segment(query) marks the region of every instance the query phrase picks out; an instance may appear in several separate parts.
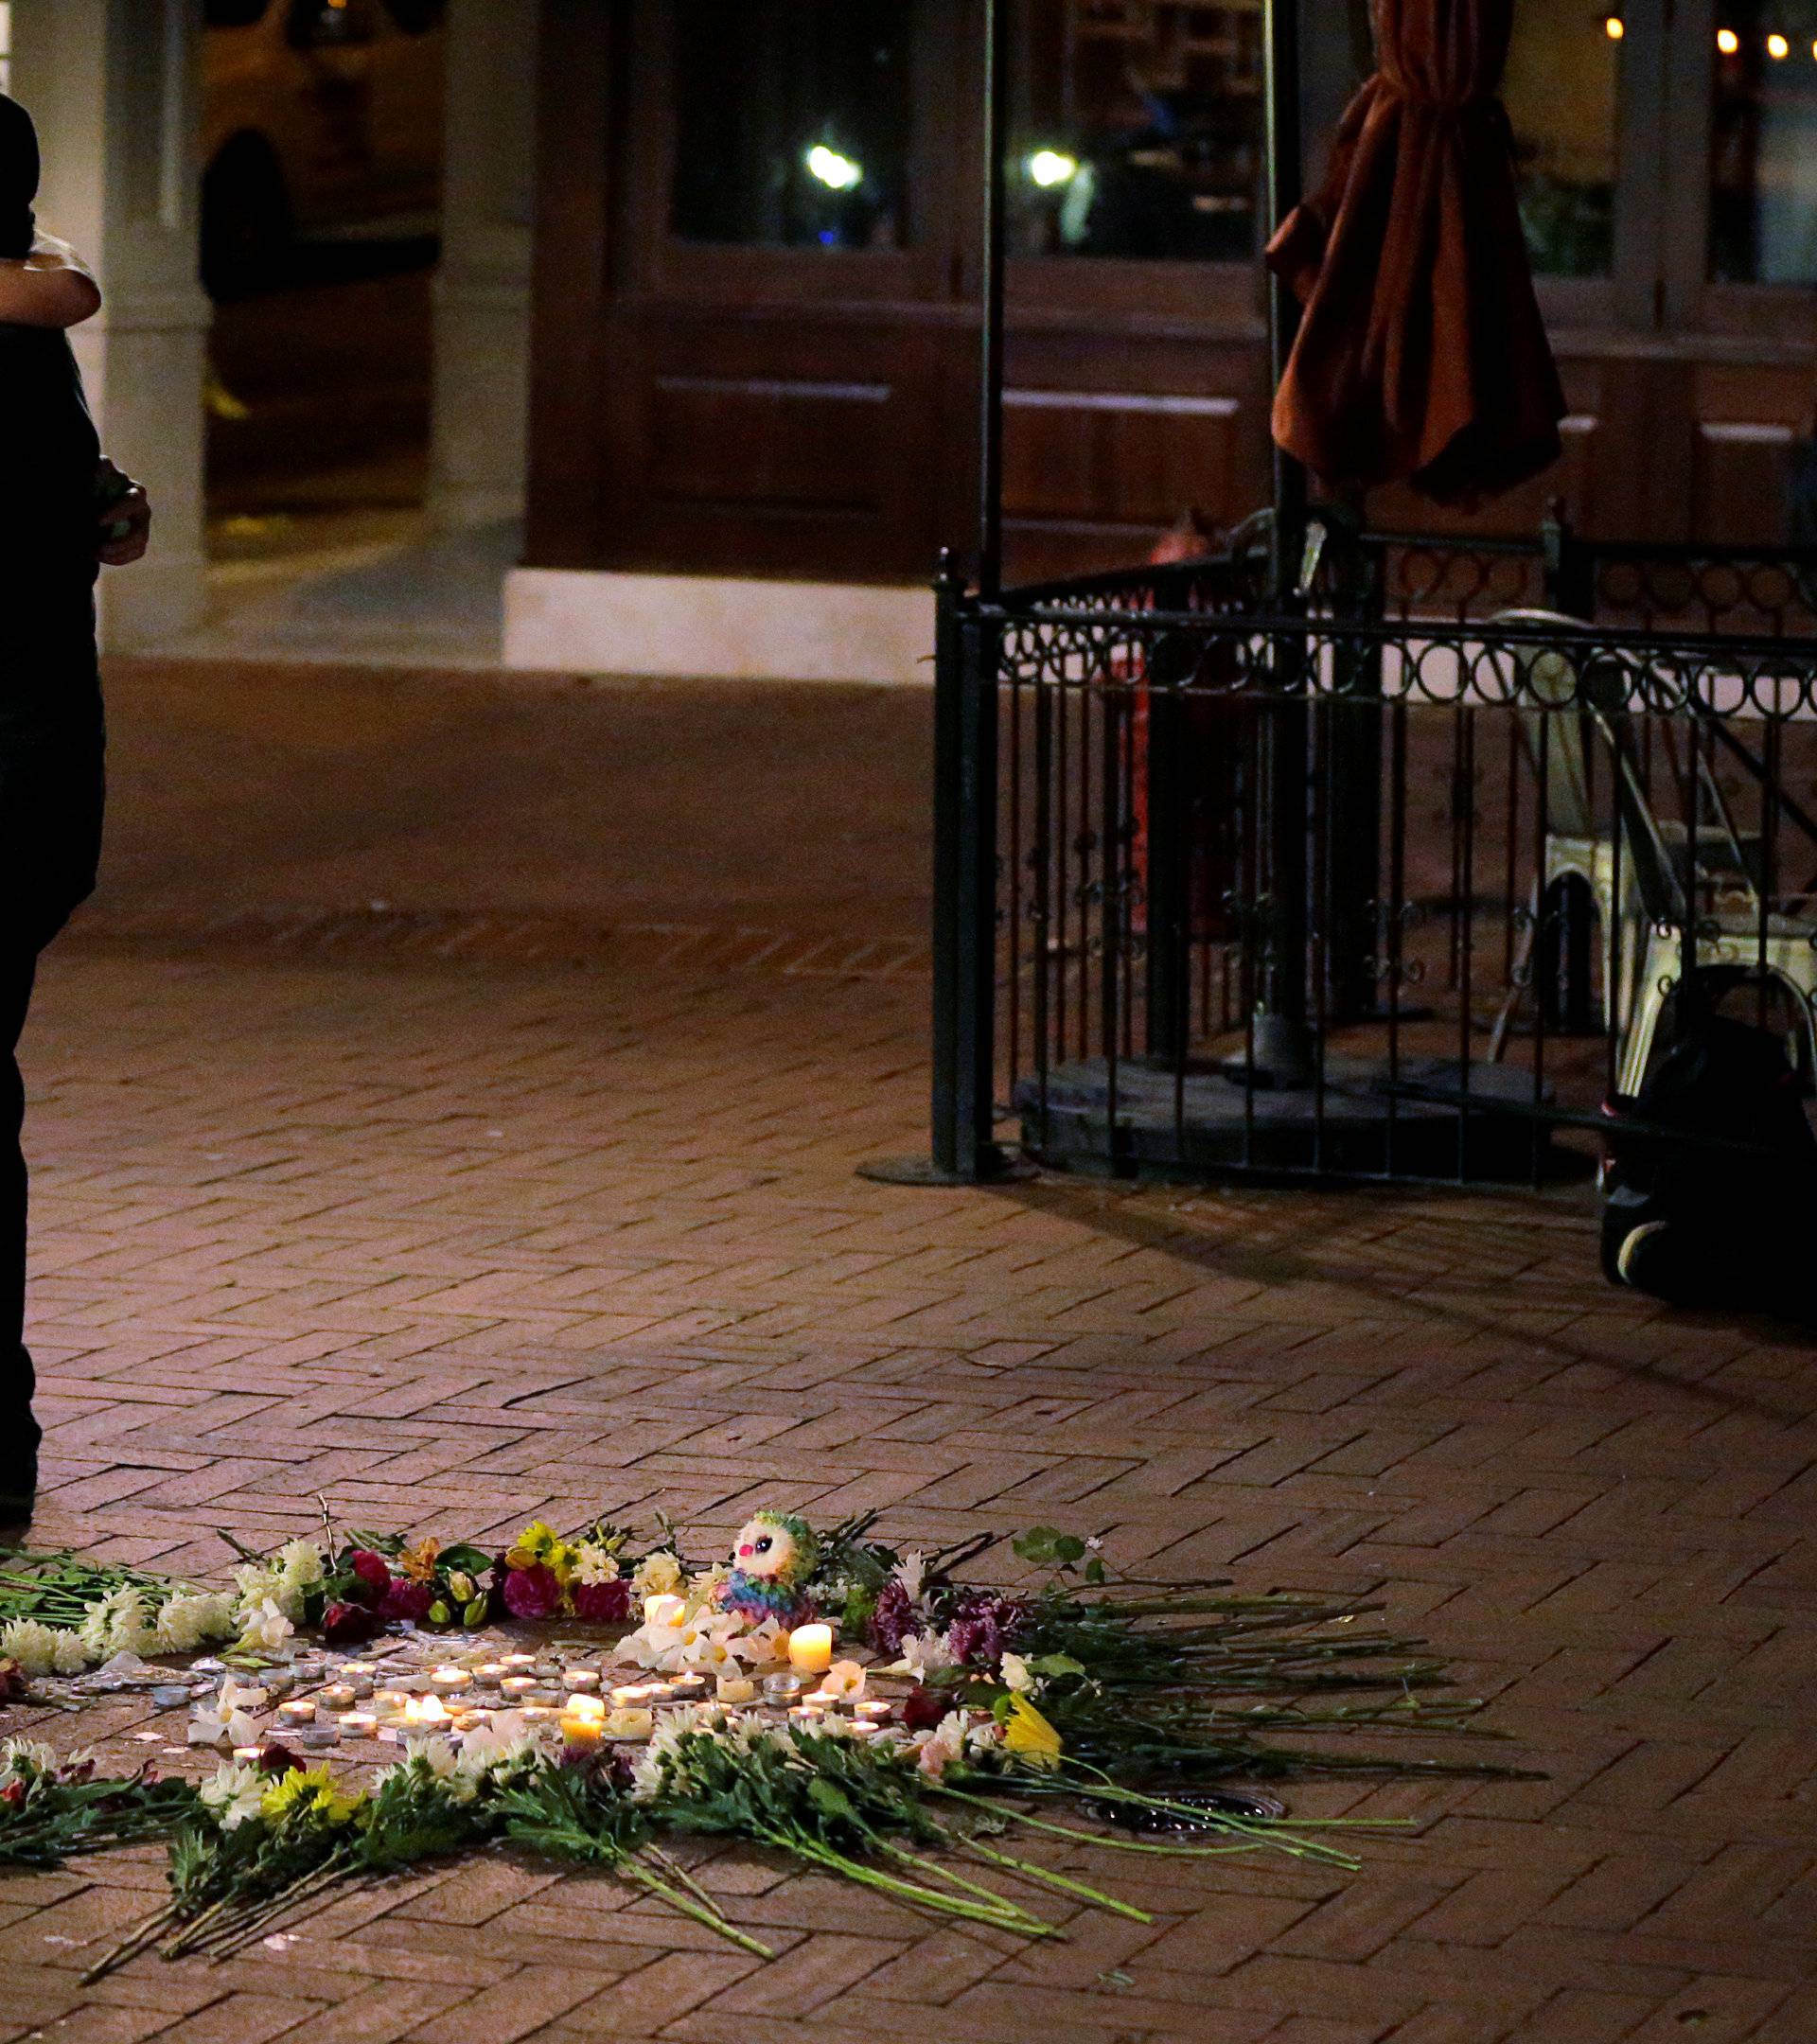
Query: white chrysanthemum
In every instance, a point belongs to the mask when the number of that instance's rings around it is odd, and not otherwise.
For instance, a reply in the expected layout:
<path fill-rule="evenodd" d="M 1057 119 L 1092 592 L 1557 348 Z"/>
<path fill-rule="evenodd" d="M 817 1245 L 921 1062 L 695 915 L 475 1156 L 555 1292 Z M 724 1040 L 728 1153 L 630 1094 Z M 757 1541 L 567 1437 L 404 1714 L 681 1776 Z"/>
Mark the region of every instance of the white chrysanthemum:
<path fill-rule="evenodd" d="M 60 1675 L 72 1676 L 84 1672 L 92 1664 L 88 1649 L 79 1632 L 59 1629 L 54 1634 L 53 1658 L 55 1672 Z"/>
<path fill-rule="evenodd" d="M 270 1784 L 257 1769 L 245 1763 L 224 1762 L 211 1779 L 201 1787 L 199 1793 L 203 1804 L 217 1813 L 224 1828 L 230 1830 L 258 1815 L 263 1795 Z"/>
<path fill-rule="evenodd" d="M 162 1653 L 190 1652 L 203 1644 L 231 1636 L 234 1632 L 233 1599 L 223 1593 L 185 1594 L 169 1598 L 159 1612 L 155 1626 L 156 1650 Z"/>
<path fill-rule="evenodd" d="M 660 1595 L 672 1595 L 680 1590 L 684 1580 L 684 1574 L 677 1556 L 665 1549 L 651 1554 L 638 1566 L 633 1576 L 633 1592 L 640 1598 Z"/>
<path fill-rule="evenodd" d="M 629 1794 L 634 1801 L 647 1803 L 655 1801 L 663 1791 L 669 1775 L 669 1757 L 653 1744 L 639 1756 L 633 1768 Z"/>
<path fill-rule="evenodd" d="M 614 1581 L 619 1578 L 620 1569 L 617 1559 L 598 1543 L 581 1543 L 574 1550 L 573 1579 L 581 1585 L 590 1586 Z"/>
<path fill-rule="evenodd" d="M 306 1590 L 321 1583 L 326 1575 L 326 1558 L 320 1545 L 312 1540 L 298 1537 L 280 1548 L 275 1559 L 279 1572 L 285 1583 L 297 1590 Z"/>
<path fill-rule="evenodd" d="M 87 1608 L 81 1630 L 84 1643 L 97 1661 L 122 1651 L 142 1654 L 158 1650 L 155 1628 L 143 1591 L 130 1586 L 116 1589 Z"/>
<path fill-rule="evenodd" d="M 24 1775 L 46 1774 L 56 1771 L 57 1760 L 54 1750 L 48 1744 L 21 1737 L 7 1739 L 0 1751 L 0 1779 L 9 1780 Z"/>
<path fill-rule="evenodd" d="M 405 1754 L 407 1763 L 417 1763 L 437 1781 L 445 1782 L 452 1778 L 457 1771 L 458 1756 L 455 1747 L 445 1735 L 412 1736 L 406 1742 Z"/>
<path fill-rule="evenodd" d="M 12 1659 L 26 1676 L 40 1676 L 53 1672 L 56 1665 L 58 1635 L 54 1630 L 36 1620 L 22 1618 L 8 1623 L 0 1631 L 0 1654 Z"/>
<path fill-rule="evenodd" d="M 539 1747 L 535 1736 L 516 1713 L 501 1713 L 490 1725 L 479 1726 L 466 1734 L 456 1762 L 460 1774 L 475 1780 L 508 1778 L 537 1764 Z"/>

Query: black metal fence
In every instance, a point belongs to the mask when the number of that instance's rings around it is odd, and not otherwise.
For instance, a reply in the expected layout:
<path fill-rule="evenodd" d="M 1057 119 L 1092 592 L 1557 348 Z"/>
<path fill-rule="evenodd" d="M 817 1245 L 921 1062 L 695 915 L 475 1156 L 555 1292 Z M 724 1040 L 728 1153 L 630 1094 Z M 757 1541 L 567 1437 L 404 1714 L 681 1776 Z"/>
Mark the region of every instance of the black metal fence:
<path fill-rule="evenodd" d="M 1553 526 L 1536 540 L 1486 543 L 1327 536 L 1292 607 L 1265 603 L 1265 555 L 1244 545 L 1208 560 L 1021 590 L 986 605 L 949 581 L 940 590 L 934 1156 L 959 1177 L 990 1175 L 1003 1121 L 1035 1159 L 1090 1171 L 1431 1180 L 1541 1178 L 1593 1137 L 1605 1102 L 1632 1094 L 1671 1031 L 1684 986 L 1783 1031 L 1802 1072 L 1817 1066 L 1817 556 L 1592 546 Z M 1303 1069 L 1282 1068 L 1282 1028 L 1308 1047 Z"/>

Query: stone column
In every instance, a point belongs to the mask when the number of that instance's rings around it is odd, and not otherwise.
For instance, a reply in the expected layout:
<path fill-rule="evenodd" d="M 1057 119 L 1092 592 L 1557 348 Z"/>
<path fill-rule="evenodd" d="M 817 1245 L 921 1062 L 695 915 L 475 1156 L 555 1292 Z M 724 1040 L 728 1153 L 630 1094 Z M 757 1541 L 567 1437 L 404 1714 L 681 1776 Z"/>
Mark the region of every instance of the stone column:
<path fill-rule="evenodd" d="M 106 297 L 103 311 L 73 336 L 106 450 L 146 485 L 155 508 L 154 545 L 145 563 L 103 576 L 103 643 L 123 648 L 180 633 L 200 622 L 204 607 L 203 380 L 210 307 L 197 281 L 199 180 L 195 168 L 202 8 L 199 0 L 27 0 L 12 9 L 13 90 L 39 122 L 45 171 L 39 214 L 45 227 L 72 241 L 94 265 Z"/>
<path fill-rule="evenodd" d="M 435 382 L 431 512 L 444 528 L 471 526 L 521 516 L 526 463 L 535 202 L 536 93 L 538 7 L 536 0 L 450 0 L 447 62 L 447 137 L 443 262 L 436 284 Z"/>

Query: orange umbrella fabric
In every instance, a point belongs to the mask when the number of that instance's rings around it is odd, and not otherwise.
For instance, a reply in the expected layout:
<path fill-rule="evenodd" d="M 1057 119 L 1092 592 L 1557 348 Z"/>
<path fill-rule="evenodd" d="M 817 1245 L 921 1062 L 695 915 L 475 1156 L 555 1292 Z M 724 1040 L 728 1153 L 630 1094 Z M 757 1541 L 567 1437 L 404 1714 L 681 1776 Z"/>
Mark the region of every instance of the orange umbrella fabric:
<path fill-rule="evenodd" d="M 1558 458 L 1564 400 L 1534 292 L 1513 182 L 1511 133 L 1499 95 L 1511 28 L 1513 0 L 1372 0 L 1378 68 L 1344 113 L 1324 185 L 1291 215 L 1269 244 L 1265 258 L 1302 302 L 1304 316 L 1273 407 L 1277 442 L 1330 485 L 1367 486 L 1405 479 L 1437 502 L 1467 506 L 1535 476 Z"/>

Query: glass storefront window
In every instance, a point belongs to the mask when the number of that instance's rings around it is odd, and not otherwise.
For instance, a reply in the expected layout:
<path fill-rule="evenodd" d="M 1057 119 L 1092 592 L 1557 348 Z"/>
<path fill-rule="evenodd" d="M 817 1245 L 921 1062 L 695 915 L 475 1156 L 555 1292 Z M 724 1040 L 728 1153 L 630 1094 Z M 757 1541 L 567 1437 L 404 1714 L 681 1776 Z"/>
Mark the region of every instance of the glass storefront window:
<path fill-rule="evenodd" d="M 1517 185 L 1529 251 L 1536 273 L 1565 276 L 1607 276 L 1613 266 L 1620 59 L 1627 29 L 1622 13 L 1578 0 L 1523 0 L 1516 11 L 1503 97 L 1513 131 Z"/>
<path fill-rule="evenodd" d="M 1715 281 L 1808 285 L 1817 281 L 1817 5 L 1811 0 L 1719 0 L 1712 77 L 1709 230 L 1709 273 Z"/>
<path fill-rule="evenodd" d="M 1022 0 L 1018 22 L 1014 132 L 1010 169 L 1014 247 L 1017 253 L 1155 260 L 1253 260 L 1259 252 L 1263 61 L 1261 1 L 1145 0 Z"/>
<path fill-rule="evenodd" d="M 675 154 L 670 204 L 672 233 L 696 243 L 847 249 L 898 249 L 912 240 L 908 191 L 909 160 L 911 4 L 898 0 L 738 0 L 738 4 L 679 9 L 675 46 Z"/>

